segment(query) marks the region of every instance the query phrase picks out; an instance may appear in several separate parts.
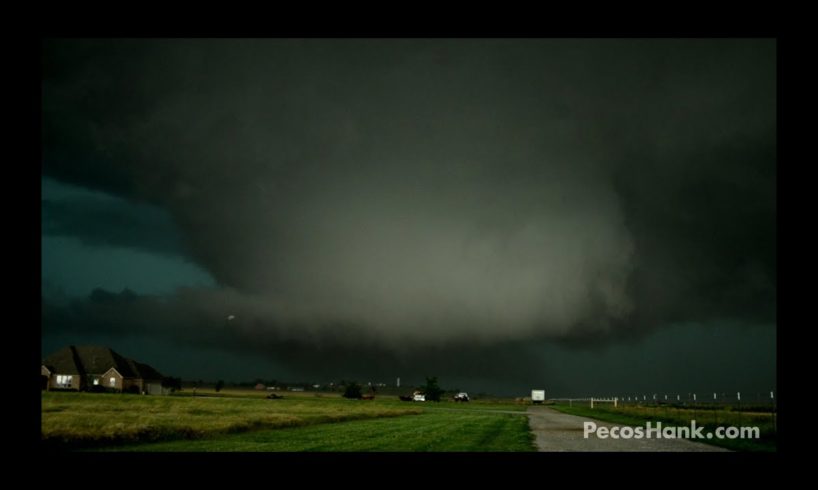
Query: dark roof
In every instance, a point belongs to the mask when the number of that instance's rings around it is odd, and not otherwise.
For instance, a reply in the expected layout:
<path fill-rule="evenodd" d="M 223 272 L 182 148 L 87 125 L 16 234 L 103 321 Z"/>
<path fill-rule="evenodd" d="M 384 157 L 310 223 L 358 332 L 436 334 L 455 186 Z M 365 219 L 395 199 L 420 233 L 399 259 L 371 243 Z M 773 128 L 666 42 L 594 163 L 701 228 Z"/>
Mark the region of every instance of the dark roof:
<path fill-rule="evenodd" d="M 91 374 L 103 374 L 111 368 L 115 368 L 123 377 L 133 378 L 138 376 L 136 372 L 132 370 L 127 359 L 117 353 L 110 348 L 98 346 L 78 346 L 75 349 L 86 373 Z"/>
<path fill-rule="evenodd" d="M 109 348 L 100 346 L 68 346 L 47 357 L 43 363 L 53 374 L 92 374 L 101 375 L 114 367 L 124 378 L 162 379 L 162 375 L 150 366 L 124 357 Z"/>
<path fill-rule="evenodd" d="M 129 365 L 132 371 L 136 373 L 136 377 L 149 380 L 160 380 L 164 377 L 151 366 L 129 359 L 128 360 Z"/>
<path fill-rule="evenodd" d="M 47 357 L 42 363 L 54 374 L 84 374 L 81 363 L 79 361 L 73 345 L 62 349 Z"/>

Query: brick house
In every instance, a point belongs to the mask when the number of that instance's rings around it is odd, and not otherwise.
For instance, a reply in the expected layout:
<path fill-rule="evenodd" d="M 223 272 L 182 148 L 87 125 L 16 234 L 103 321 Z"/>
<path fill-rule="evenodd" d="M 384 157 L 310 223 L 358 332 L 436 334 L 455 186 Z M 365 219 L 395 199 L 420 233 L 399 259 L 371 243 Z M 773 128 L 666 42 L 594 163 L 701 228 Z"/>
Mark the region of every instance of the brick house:
<path fill-rule="evenodd" d="M 42 389 L 47 390 L 54 389 L 84 391 L 96 386 L 115 391 L 152 394 L 163 394 L 162 382 L 163 376 L 151 366 L 124 357 L 109 348 L 100 346 L 68 346 L 48 356 L 43 362 L 41 368 Z"/>

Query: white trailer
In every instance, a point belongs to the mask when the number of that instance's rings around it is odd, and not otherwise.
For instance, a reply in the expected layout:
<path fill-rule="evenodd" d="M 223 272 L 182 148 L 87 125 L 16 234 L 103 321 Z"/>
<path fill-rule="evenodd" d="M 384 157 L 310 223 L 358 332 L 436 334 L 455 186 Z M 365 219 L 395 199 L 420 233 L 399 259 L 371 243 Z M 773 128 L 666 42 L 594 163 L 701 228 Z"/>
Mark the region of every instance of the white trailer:
<path fill-rule="evenodd" d="M 538 404 L 543 403 L 545 400 L 545 390 L 532 390 L 531 394 L 531 398 L 533 402 L 533 403 Z"/>

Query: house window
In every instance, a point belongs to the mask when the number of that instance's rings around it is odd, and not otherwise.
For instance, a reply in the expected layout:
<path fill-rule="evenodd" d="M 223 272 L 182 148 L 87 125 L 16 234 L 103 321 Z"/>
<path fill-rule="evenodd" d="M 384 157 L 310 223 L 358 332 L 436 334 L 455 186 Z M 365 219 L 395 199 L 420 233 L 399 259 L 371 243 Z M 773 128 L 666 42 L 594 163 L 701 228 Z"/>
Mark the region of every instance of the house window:
<path fill-rule="evenodd" d="M 61 387 L 67 387 L 71 385 L 72 381 L 72 376 L 70 375 L 57 375 L 57 385 Z"/>
<path fill-rule="evenodd" d="M 110 377 L 110 385 L 111 387 L 115 387 L 116 385 L 116 378 L 114 377 Z"/>
<path fill-rule="evenodd" d="M 93 385 L 99 385 L 99 380 L 98 378 L 94 378 L 93 381 Z"/>

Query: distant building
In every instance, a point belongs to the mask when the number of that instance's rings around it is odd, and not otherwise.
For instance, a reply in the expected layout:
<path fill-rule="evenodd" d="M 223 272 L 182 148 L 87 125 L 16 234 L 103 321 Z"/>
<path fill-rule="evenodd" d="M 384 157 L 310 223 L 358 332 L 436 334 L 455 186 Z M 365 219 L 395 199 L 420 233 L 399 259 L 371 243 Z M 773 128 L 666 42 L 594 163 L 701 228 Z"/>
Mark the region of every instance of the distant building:
<path fill-rule="evenodd" d="M 260 383 L 259 383 L 255 385 L 255 389 L 258 390 L 265 390 L 266 388 L 264 384 Z"/>
<path fill-rule="evenodd" d="M 109 348 L 100 346 L 68 346 L 52 354 L 43 360 L 41 367 L 42 389 L 47 390 L 53 389 L 83 391 L 95 388 L 124 392 L 155 394 L 162 394 L 167 391 L 162 386 L 163 376 L 151 366 L 124 357 Z"/>

